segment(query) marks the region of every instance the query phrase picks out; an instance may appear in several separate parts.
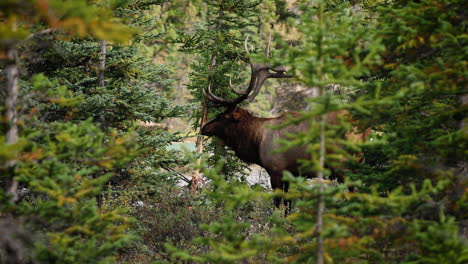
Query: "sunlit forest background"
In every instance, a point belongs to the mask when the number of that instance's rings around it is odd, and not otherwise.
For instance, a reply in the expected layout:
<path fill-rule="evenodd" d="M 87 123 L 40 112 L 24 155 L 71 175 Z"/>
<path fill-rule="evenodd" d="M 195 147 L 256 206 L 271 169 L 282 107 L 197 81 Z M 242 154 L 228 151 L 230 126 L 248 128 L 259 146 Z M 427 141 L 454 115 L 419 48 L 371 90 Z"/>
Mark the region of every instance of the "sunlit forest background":
<path fill-rule="evenodd" d="M 408 263 L 461 264 L 468 261 L 468 2 L 462 0 L 76 0 L 0 0 L 0 263 L 383 263 Z M 324 175 L 324 180 L 302 178 L 285 171 L 283 179 L 291 184 L 289 193 L 271 190 L 268 174 L 262 168 L 241 162 L 232 150 L 215 138 L 199 136 L 201 126 L 226 109 L 207 100 L 206 89 L 224 98 L 235 98 L 229 86 L 245 87 L 249 81 L 248 60 L 284 66 L 294 78 L 267 80 L 254 102 L 241 104 L 256 117 L 275 117 L 288 110 L 299 113 L 286 126 L 302 121 L 310 124 L 309 130 L 283 138 L 281 151 L 297 145 L 305 146 L 311 154 L 311 160 L 302 161 L 304 167 Z M 346 110 L 353 118 L 320 129 L 318 120 L 326 114 Z M 365 142 L 349 142 L 339 136 L 357 127 L 368 129 L 370 133 Z M 275 196 L 292 200 L 291 212 L 273 205 Z M 344 183 L 328 179 L 333 168 L 346 176 Z M 319 152 L 321 143 L 334 152 Z M 320 157 L 324 157 L 327 166 L 320 166 Z"/>

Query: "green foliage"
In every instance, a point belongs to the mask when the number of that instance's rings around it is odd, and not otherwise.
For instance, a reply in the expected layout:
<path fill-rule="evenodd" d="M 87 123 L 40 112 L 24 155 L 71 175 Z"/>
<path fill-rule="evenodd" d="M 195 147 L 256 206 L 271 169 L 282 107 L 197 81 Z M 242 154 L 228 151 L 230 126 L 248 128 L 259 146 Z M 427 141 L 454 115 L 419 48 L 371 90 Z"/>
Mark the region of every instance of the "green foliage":
<path fill-rule="evenodd" d="M 425 153 L 441 150 L 446 151 L 446 146 L 454 144 L 464 147 L 465 141 L 457 127 L 459 120 L 466 118 L 464 108 L 457 101 L 457 95 L 461 94 L 466 84 L 463 77 L 466 73 L 467 52 L 459 52 L 465 45 L 466 22 L 458 20 L 464 6 L 458 1 L 428 1 L 404 3 L 398 0 L 391 8 L 382 8 L 381 26 L 381 34 L 385 34 L 384 43 L 388 47 L 382 71 L 388 76 L 388 84 L 380 94 L 394 93 L 401 88 L 406 97 L 390 107 L 385 115 L 394 115 L 385 126 L 399 134 L 404 132 L 406 136 L 396 141 L 397 147 L 406 154 Z M 437 153 L 441 158 L 460 159 L 466 158 L 466 152 L 459 152 L 454 148 L 454 152 L 446 153 Z M 421 15 L 413 16 L 415 10 L 425 10 Z M 440 19 L 433 20 L 433 16 Z M 412 147 L 408 148 L 410 141 Z"/>
<path fill-rule="evenodd" d="M 182 36 L 183 45 L 182 50 L 188 52 L 192 52 L 198 55 L 198 63 L 192 66 L 194 70 L 191 75 L 191 82 L 187 87 L 197 101 L 200 101 L 203 96 L 203 91 L 211 82 L 213 92 L 224 96 L 228 94 L 226 87 L 229 87 L 229 78 L 232 78 L 234 86 L 240 83 L 240 76 L 236 74 L 233 77 L 232 73 L 240 72 L 243 66 L 238 64 L 245 59 L 243 44 L 244 38 L 241 33 L 240 29 L 257 25 L 253 19 L 257 10 L 258 1 L 207 1 L 207 21 L 203 21 L 194 34 Z M 212 66 L 213 58 L 215 58 L 215 64 Z"/>
<path fill-rule="evenodd" d="M 458 234 L 458 227 L 453 218 L 446 218 L 443 214 L 440 218 L 440 222 L 431 222 L 427 223 L 415 221 L 411 227 L 414 231 L 415 240 L 419 243 L 421 250 L 418 254 L 411 255 L 404 263 L 464 263 L 468 261 L 468 247 L 465 241 L 460 241 Z"/>
<path fill-rule="evenodd" d="M 50 125 L 47 132 L 38 136 L 37 132 L 29 142 L 40 142 L 27 147 L 33 151 L 23 154 L 26 160 L 17 165 L 16 174 L 19 181 L 26 183 L 32 195 L 18 209 L 23 216 L 34 216 L 31 223 L 35 228 L 48 230 L 47 235 L 36 244 L 36 259 L 46 263 L 57 263 L 96 262 L 103 263 L 115 255 L 116 250 L 129 242 L 130 237 L 126 234 L 129 218 L 124 216 L 117 210 L 106 212 L 99 212 L 94 199 L 98 194 L 111 175 L 104 172 L 131 159 L 130 146 L 134 144 L 130 138 L 120 137 L 109 139 L 104 143 L 104 134 L 88 121 L 78 125 L 62 123 Z"/>
<path fill-rule="evenodd" d="M 257 263 L 270 263 L 266 260 L 276 260 L 275 256 L 270 256 L 272 243 L 267 235 L 269 231 L 270 220 L 266 216 L 270 214 L 270 200 L 273 196 L 258 189 L 251 189 L 246 183 L 231 181 L 227 181 L 225 176 L 220 173 L 225 163 L 219 160 L 217 166 L 208 170 L 205 158 L 196 168 L 200 169 L 205 176 L 212 182 L 211 187 L 204 190 L 205 201 L 212 202 L 207 205 L 223 211 L 222 218 L 218 219 L 211 219 L 209 223 L 200 225 L 204 234 L 193 239 L 192 245 L 200 249 L 196 251 L 181 250 L 175 247 L 174 242 L 166 245 L 172 261 L 181 260 L 189 260 L 198 263 L 238 263 L 247 260 L 253 260 Z M 193 160 L 193 164 L 198 163 Z"/>
<path fill-rule="evenodd" d="M 193 254 L 203 252 L 204 248 L 192 243 L 192 241 L 195 237 L 202 236 L 206 232 L 198 225 L 217 221 L 220 217 L 219 211 L 221 208 L 211 203 L 204 203 L 208 200 L 201 197 L 195 197 L 184 189 L 174 186 L 170 183 L 159 183 L 152 191 L 152 193 L 143 198 L 146 204 L 132 208 L 132 214 L 138 220 L 133 224 L 141 235 L 142 239 L 131 247 L 128 248 L 128 253 L 124 255 L 127 259 L 130 255 L 133 261 L 139 258 L 146 258 L 155 261 L 163 261 L 170 258 L 169 253 L 166 249 L 165 244 L 169 243 L 176 247 L 185 249 Z"/>
<path fill-rule="evenodd" d="M 18 223 L 18 230 L 26 229 L 34 234 L 30 239 L 7 237 L 0 242 L 31 253 L 20 260 L 41 263 L 115 263 L 119 250 L 130 247 L 137 237 L 129 233 L 143 235 L 132 222 L 137 212 L 129 210 L 133 203 L 118 203 L 127 199 L 136 200 L 141 196 L 151 201 L 155 188 L 162 182 L 174 182 L 174 166 L 183 164 L 184 160 L 178 152 L 165 150 L 168 144 L 181 139 L 180 135 L 170 133 L 161 127 L 147 128 L 142 126 L 142 122 L 160 123 L 165 118 L 179 116 L 186 111 L 186 107 L 174 105 L 163 96 L 171 92 L 171 73 L 166 67 L 153 63 L 144 44 L 150 37 L 145 31 L 135 37 L 135 42 L 127 46 L 116 44 L 127 42 L 137 27 L 148 31 L 155 23 L 142 23 L 141 19 L 158 1 L 37 1 L 47 10 L 52 14 L 59 14 L 61 18 L 50 22 L 51 16 L 44 24 L 41 16 L 24 18 L 23 23 L 36 23 L 34 28 L 61 27 L 58 31 L 45 31 L 18 41 L 15 47 L 22 55 L 19 106 L 20 141 L 1 150 L 2 186 L 6 187 L 8 179 L 14 178 L 20 181 L 21 188 L 28 193 L 22 195 L 22 203 L 12 204 L 2 190 L 2 218 L 11 214 L 24 220 Z M 108 41 L 105 68 L 105 86 L 98 85 L 98 77 L 102 72 L 99 65 L 101 59 L 100 38 Z M 16 263 L 18 258 L 10 257 L 7 251 L 0 251 L 1 263 Z M 12 160 L 16 161 L 14 170 L 5 165 Z M 14 12 L 19 6 L 8 6 Z M 2 132 L 9 124 L 1 124 Z M 122 24 L 117 21 L 126 21 L 127 25 Z"/>
<path fill-rule="evenodd" d="M 34 234 L 34 243 L 31 247 L 31 258 L 42 263 L 75 263 L 79 262 L 96 263 L 110 263 L 116 254 L 116 250 L 129 243 L 132 238 L 127 231 L 130 218 L 123 215 L 120 210 L 99 211 L 95 198 L 109 179 L 113 168 L 121 166 L 133 158 L 135 154 L 134 136 L 130 134 L 120 136 L 116 133 L 112 133 L 106 138 L 104 133 L 88 120 L 77 124 L 69 122 L 56 122 L 44 124 L 34 118 L 29 121 L 22 134 L 21 147 L 14 157 L 17 163 L 13 171 L 5 171 L 10 177 L 14 177 L 27 188 L 28 194 L 23 197 L 23 201 L 15 206 L 1 207 L 4 213 L 9 212 L 19 215 L 25 220 L 25 226 Z M 55 104 L 61 104 L 65 107 L 72 101 L 80 101 L 69 96 L 71 92 L 41 75 L 33 78 L 34 91 L 52 91 L 55 87 L 66 96 L 67 100 L 49 100 Z M 6 169 L 4 160 L 1 167 Z M 13 261 L 7 258 L 6 262 Z"/>
<path fill-rule="evenodd" d="M 225 97 L 233 97 L 228 88 L 231 80 L 234 86 L 244 82 L 246 78 L 243 65 L 245 58 L 243 47 L 244 34 L 241 29 L 259 25 L 254 18 L 259 9 L 257 7 L 261 1 L 206 1 L 207 7 L 205 11 L 207 13 L 206 20 L 201 22 L 194 33 L 182 35 L 181 40 L 184 45 L 180 48 L 184 51 L 197 54 L 197 62 L 191 66 L 193 70 L 190 76 L 190 82 L 187 87 L 196 103 L 205 101 L 204 91 L 209 85 L 213 93 Z M 246 169 L 245 165 L 239 163 L 238 159 L 233 155 L 232 151 L 226 150 L 217 142 L 207 145 L 207 150 L 217 154 L 212 157 L 212 164 L 215 164 L 219 156 L 227 156 L 227 161 L 224 173 L 228 178 L 232 178 Z M 198 129 L 200 125 L 200 119 L 204 110 L 203 105 L 192 113 L 193 127 Z M 225 110 L 207 102 L 209 113 L 209 118 L 213 118 L 217 114 Z"/>
<path fill-rule="evenodd" d="M 19 141 L 12 145 L 5 144 L 5 134 L 12 124 L 0 122 L 0 250 L 0 263 L 235 263 L 312 263 L 316 262 L 318 206 L 320 196 L 324 201 L 322 237 L 326 263 L 464 263 L 468 261 L 466 226 L 468 207 L 466 165 L 468 147 L 466 89 L 467 72 L 466 3 L 460 0 L 384 1 L 219 1 L 109 0 L 89 1 L 1 1 L 0 6 L 0 57 L 2 66 L 14 63 L 20 68 L 20 90 L 18 108 Z M 325 176 L 346 175 L 346 183 L 310 180 L 285 172 L 284 179 L 291 184 L 288 194 L 249 186 L 240 179 L 246 167 L 216 141 L 206 147 L 207 155 L 192 169 L 201 171 L 206 178 L 206 188 L 197 196 L 178 185 L 183 171 L 177 168 L 199 158 L 168 149 L 170 143 L 184 139 L 181 134 L 168 131 L 161 123 L 167 118 L 191 114 L 194 127 L 198 129 L 204 90 L 209 84 L 214 94 L 228 98 L 235 96 L 228 89 L 230 80 L 236 85 L 243 85 L 248 77 L 244 65 L 247 60 L 243 47 L 244 38 L 250 35 L 252 46 L 260 46 L 275 29 L 289 40 L 274 40 L 271 63 L 287 65 L 303 85 L 322 89 L 321 96 L 310 100 L 308 109 L 284 125 L 305 121 L 311 124 L 308 131 L 282 139 L 282 150 L 296 146 L 306 146 L 312 157 L 300 162 L 306 171 L 325 171 Z M 188 87 L 194 107 L 172 105 L 170 99 L 178 96 L 174 78 L 192 61 Z M 319 166 L 320 115 L 347 111 L 349 115 L 325 127 L 326 169 Z M 369 141 L 363 144 L 345 140 L 354 127 L 373 129 Z M 295 205 L 290 215 L 284 218 L 282 210 L 274 210 L 271 199 L 284 196 Z M 21 201 L 14 203 L 6 190 L 12 179 L 20 181 Z M 105 71 L 100 66 L 103 57 L 100 40 L 108 40 Z M 258 49 L 251 51 L 254 62 L 267 60 Z M 223 110 L 209 104 L 209 120 Z M 270 104 L 261 101 L 254 109 L 269 110 Z M 0 86 L 6 86 L 7 77 L 0 79 Z M 174 54 L 178 46 L 186 55 Z M 97 84 L 104 73 L 104 85 Z M 6 54 L 15 49 L 19 56 Z M 161 66 L 160 61 L 177 66 Z M 363 162 L 356 162 L 356 156 L 363 157 Z"/>
<path fill-rule="evenodd" d="M 221 168 L 203 172 L 216 184 L 209 196 L 216 201 L 222 201 L 227 211 L 222 221 L 205 227 L 208 233 L 196 241 L 208 247 L 208 253 L 190 254 L 172 249 L 174 258 L 211 263 L 314 263 L 317 258 L 317 206 L 320 195 L 325 198 L 324 227 L 321 233 L 324 244 L 325 263 L 466 263 L 466 241 L 459 235 L 458 228 L 466 219 L 466 178 L 458 166 L 466 163 L 466 131 L 461 120 L 466 120 L 466 104 L 460 104 L 460 97 L 465 87 L 466 53 L 451 51 L 464 48 L 458 44 L 465 42 L 466 24 L 460 19 L 463 6 L 459 1 L 398 1 L 384 5 L 367 2 L 362 14 L 346 4 L 316 1 L 304 3 L 301 7 L 302 12 L 298 20 L 289 19 L 301 35 L 301 45 L 288 49 L 288 61 L 300 80 L 307 85 L 331 90 L 310 101 L 312 109 L 289 121 L 288 125 L 307 120 L 311 123 L 309 131 L 283 139 L 284 148 L 306 145 L 312 156 L 312 160 L 302 161 L 305 167 L 314 171 L 322 169 L 318 166 L 320 130 L 316 120 L 321 114 L 344 110 L 350 111 L 355 121 L 351 124 L 373 128 L 372 141 L 360 146 L 344 140 L 343 136 L 352 129 L 347 118 L 326 127 L 326 164 L 333 168 L 340 169 L 354 181 L 349 180 L 344 184 L 335 184 L 312 181 L 286 174 L 284 179 L 291 183 L 290 192 L 284 196 L 294 202 L 296 208 L 291 215 L 281 220 L 276 213 L 263 220 L 271 226 L 266 232 L 249 233 L 249 221 L 241 222 L 235 212 L 256 198 L 265 201 L 273 197 L 232 183 L 227 186 L 223 180 Z M 365 158 L 364 164 L 342 163 L 360 151 Z M 340 95 L 336 96 L 331 88 L 340 89 Z M 431 35 L 441 41 L 430 41 Z M 346 190 L 352 185 L 356 192 Z M 325 190 L 318 187 L 322 184 L 326 184 Z M 335 172 L 326 167 L 328 174 Z M 449 13 L 441 14 L 449 7 Z"/>
<path fill-rule="evenodd" d="M 51 0 L 47 1 L 31 0 L 25 1 L 3 1 L 0 5 L 3 11 L 1 17 L 4 22 L 0 27 L 0 34 L 3 40 L 0 44 L 1 49 L 6 49 L 21 42 L 26 40 L 37 33 L 50 33 L 42 30 L 48 30 L 50 29 L 62 31 L 69 35 L 83 38 L 89 34 L 99 39 L 104 39 L 122 43 L 129 41 L 133 33 L 131 28 L 124 24 L 115 20 L 110 7 L 116 7 L 115 3 L 119 1 L 112 1 L 111 5 L 106 6 L 108 0 L 100 1 L 71 1 Z M 99 6 L 94 2 L 101 2 Z M 120 3 L 129 1 L 123 0 Z"/>

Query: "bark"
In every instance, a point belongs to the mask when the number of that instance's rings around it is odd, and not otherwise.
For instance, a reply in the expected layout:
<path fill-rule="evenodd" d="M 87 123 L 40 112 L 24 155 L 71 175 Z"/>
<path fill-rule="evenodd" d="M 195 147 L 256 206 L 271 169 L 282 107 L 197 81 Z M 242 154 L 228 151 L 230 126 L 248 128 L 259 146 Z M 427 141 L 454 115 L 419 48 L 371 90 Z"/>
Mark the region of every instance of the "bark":
<path fill-rule="evenodd" d="M 103 87 L 105 87 L 105 75 L 106 63 L 107 45 L 107 41 L 102 39 L 99 43 L 100 47 L 100 58 L 99 63 L 98 82 L 98 86 Z M 96 197 L 97 204 L 98 208 L 102 208 L 104 198 L 102 193 L 99 193 Z M 105 131 L 107 126 L 106 121 L 105 115 L 101 114 L 100 117 L 100 121 L 102 130 Z"/>
<path fill-rule="evenodd" d="M 18 83 L 19 79 L 19 73 L 17 61 L 17 53 L 16 49 L 12 48 L 7 51 L 8 60 L 8 64 L 5 69 L 7 82 L 6 87 L 5 95 L 6 116 L 6 120 L 8 127 L 6 134 L 6 144 L 8 145 L 17 144 L 19 136 L 18 131 L 18 122 L 17 103 L 19 87 Z M 13 179 L 9 179 L 7 186 L 7 192 L 12 195 L 12 199 L 15 203 L 19 199 L 18 192 L 18 182 Z M 6 162 L 6 166 L 8 171 L 13 171 L 17 160 L 10 160 Z M 15 174 L 11 173 L 11 177 Z"/>
<path fill-rule="evenodd" d="M 201 130 L 203 126 L 207 123 L 208 111 L 208 102 L 206 96 L 204 94 L 203 99 L 201 106 L 201 112 L 200 129 L 199 134 L 196 141 L 196 148 L 197 154 L 199 154 L 203 153 L 204 147 L 204 138 L 201 134 Z M 197 169 L 194 173 L 192 177 L 191 191 L 195 194 L 196 194 L 198 189 L 199 183 L 201 179 L 199 170 Z M 210 67 L 210 71 L 211 73 L 213 69 L 216 65 L 216 55 L 212 55 L 211 60 Z M 198 159 L 197 161 L 197 165 L 200 165 L 202 159 Z M 208 78 L 208 85 L 210 85 L 210 78 Z"/>
<path fill-rule="evenodd" d="M 462 177 L 467 178 L 468 176 L 468 161 L 464 160 L 461 162 L 460 163 L 460 168 L 462 172 Z M 464 94 L 459 97 L 460 105 L 460 107 L 463 109 L 468 109 L 468 94 Z M 467 135 L 468 133 L 468 119 L 462 119 L 460 123 L 460 130 L 464 131 Z M 465 90 L 468 90 L 468 88 L 465 88 Z"/>
<path fill-rule="evenodd" d="M 324 176 L 323 171 L 325 163 L 325 135 L 326 115 L 323 114 L 321 117 L 320 128 L 320 139 L 319 162 L 319 170 L 317 174 L 319 185 L 318 203 L 317 216 L 316 232 L 317 238 L 317 264 L 323 264 L 323 241 L 322 237 L 323 223 L 324 201 L 323 193 L 325 188 L 324 183 Z"/>
<path fill-rule="evenodd" d="M 105 85 L 105 72 L 106 64 L 107 42 L 106 40 L 102 40 L 101 42 L 100 40 L 100 47 L 101 51 L 100 56 L 99 71 L 98 82 L 99 86 L 104 87 Z"/>
<path fill-rule="evenodd" d="M 99 43 L 100 49 L 99 59 L 98 86 L 101 87 L 105 87 L 105 73 L 106 65 L 107 45 L 107 41 L 102 39 Z M 106 131 L 107 129 L 107 121 L 105 115 L 102 113 L 99 118 L 100 123 L 102 131 Z"/>
<path fill-rule="evenodd" d="M 208 111 L 207 106 L 208 104 L 207 99 L 204 93 L 201 107 L 201 111 L 200 130 L 196 142 L 196 148 L 197 154 L 203 153 L 204 138 L 201 134 L 202 127 L 206 124 L 208 115 Z M 198 169 L 192 174 L 192 182 L 190 187 L 193 194 L 196 194 L 201 180 L 200 173 Z M 223 10 L 220 8 L 218 15 L 216 28 L 215 30 L 219 32 L 222 26 L 221 22 L 222 22 L 221 18 L 223 14 Z M 217 59 L 216 54 L 211 55 L 211 60 L 209 69 L 209 73 L 211 73 L 215 67 Z M 211 79 L 208 75 L 208 85 L 211 85 Z M 197 165 L 200 165 L 201 159 L 197 159 Z"/>
<path fill-rule="evenodd" d="M 317 178 L 319 183 L 318 198 L 317 221 L 316 225 L 317 245 L 317 264 L 324 264 L 323 255 L 323 240 L 322 236 L 323 226 L 323 214 L 325 207 L 323 193 L 325 189 L 324 180 L 324 173 L 326 148 L 325 139 L 326 126 L 327 118 L 326 114 L 322 114 L 320 118 L 320 134 L 319 163 L 319 170 L 317 173 Z M 319 86 L 319 96 L 324 96 L 324 88 Z"/>
<path fill-rule="evenodd" d="M 197 154 L 199 154 L 203 153 L 204 147 L 204 138 L 202 134 L 201 136 L 201 128 L 206 124 L 208 112 L 207 105 L 207 100 L 205 95 L 204 97 L 201 106 L 201 114 L 200 127 L 200 131 L 197 137 L 196 144 L 196 150 Z M 200 175 L 200 171 L 198 169 L 193 173 L 192 177 L 192 181 L 190 187 L 193 194 L 196 194 L 198 190 L 199 184 L 201 179 Z M 197 162 L 198 167 L 201 163 L 201 161 L 200 157 L 197 161 Z"/>
<path fill-rule="evenodd" d="M 325 204 L 323 194 L 325 188 L 324 181 L 324 175 L 323 173 L 325 165 L 325 156 L 326 152 L 325 139 L 326 114 L 322 114 L 320 121 L 320 138 L 319 161 L 319 170 L 317 174 L 319 185 L 318 201 L 317 220 L 316 233 L 317 231 L 317 257 L 316 264 L 324 264 L 323 240 L 322 236 L 323 226 L 323 213 L 325 208 Z M 319 62 L 317 66 L 317 74 L 322 81 L 325 78 L 322 73 L 324 62 L 322 54 L 322 39 L 318 39 L 318 52 Z M 323 4 L 321 4 L 319 14 L 318 25 L 321 30 L 323 30 Z M 317 89 L 319 89 L 319 96 L 325 96 L 325 88 L 322 83 Z"/>
<path fill-rule="evenodd" d="M 265 51 L 265 55 L 268 59 L 270 56 L 270 51 L 272 39 L 272 34 L 270 31 L 266 46 Z"/>
<path fill-rule="evenodd" d="M 11 47 L 6 50 L 7 62 L 5 69 L 6 80 L 5 93 L 5 120 L 7 124 L 7 130 L 5 136 L 5 141 L 7 145 L 12 145 L 17 143 L 19 139 L 18 118 L 18 113 L 17 108 L 18 104 L 19 82 L 18 53 L 17 49 L 15 47 Z M 19 183 L 13 179 L 14 175 L 14 169 L 17 161 L 13 158 L 5 163 L 7 175 L 11 177 L 6 179 L 6 186 L 5 186 L 7 193 L 11 194 L 13 203 L 19 201 Z M 23 41 L 16 43 L 16 45 L 39 35 L 53 33 L 57 31 L 57 29 L 44 29 L 46 30 L 39 31 L 29 36 Z M 15 24 L 13 28 L 17 28 Z"/>
<path fill-rule="evenodd" d="M 464 193 L 466 191 L 463 187 L 468 180 L 468 160 L 464 159 L 458 162 L 458 169 L 460 173 L 458 181 L 460 188 L 458 188 L 460 193 Z M 464 240 L 468 239 L 468 221 L 460 221 L 460 229 L 459 234 Z M 458 97 L 461 109 L 468 109 L 468 94 L 463 94 Z M 464 118 L 460 121 L 459 128 L 460 130 L 468 135 L 468 119 Z M 465 87 L 464 91 L 468 91 L 468 87 Z"/>

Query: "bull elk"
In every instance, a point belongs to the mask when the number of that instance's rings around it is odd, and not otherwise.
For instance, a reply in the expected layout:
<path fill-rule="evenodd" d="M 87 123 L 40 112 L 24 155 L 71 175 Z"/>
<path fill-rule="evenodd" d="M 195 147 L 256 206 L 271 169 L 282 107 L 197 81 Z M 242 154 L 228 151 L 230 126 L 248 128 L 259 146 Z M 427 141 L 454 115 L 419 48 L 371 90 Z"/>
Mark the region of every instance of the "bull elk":
<path fill-rule="evenodd" d="M 201 134 L 205 136 L 214 136 L 220 139 L 223 144 L 232 148 L 240 160 L 250 164 L 257 164 L 265 169 L 269 175 L 272 188 L 288 192 L 289 184 L 282 180 L 283 171 L 288 171 L 295 175 L 301 174 L 301 167 L 298 163 L 299 160 L 311 159 L 310 155 L 306 150 L 305 146 L 292 148 L 282 152 L 275 152 L 281 146 L 277 139 L 284 138 L 286 134 L 304 132 L 308 129 L 309 125 L 306 121 L 295 125 L 287 126 L 280 129 L 273 128 L 281 125 L 288 121 L 288 114 L 297 117 L 298 113 L 285 113 L 273 118 L 263 118 L 254 116 L 244 109 L 237 105 L 246 100 L 251 102 L 259 92 L 264 81 L 270 78 L 292 78 L 287 73 L 284 66 L 273 67 L 268 64 L 255 64 L 249 59 L 251 74 L 249 84 L 247 88 L 239 90 L 230 85 L 232 91 L 239 96 L 234 99 L 226 99 L 213 95 L 210 84 L 205 91 L 207 99 L 222 107 L 226 107 L 225 111 L 202 127 Z M 336 123 L 339 116 L 347 115 L 346 111 L 328 113 L 327 119 L 329 123 Z M 346 137 L 360 138 L 368 135 L 365 133 L 348 133 Z M 275 198 L 274 202 L 276 207 L 280 206 L 281 198 Z M 247 38 L 244 44 L 246 52 L 250 56 L 247 46 Z M 339 181 L 344 179 L 337 177 Z M 310 174 L 304 176 L 315 176 Z"/>

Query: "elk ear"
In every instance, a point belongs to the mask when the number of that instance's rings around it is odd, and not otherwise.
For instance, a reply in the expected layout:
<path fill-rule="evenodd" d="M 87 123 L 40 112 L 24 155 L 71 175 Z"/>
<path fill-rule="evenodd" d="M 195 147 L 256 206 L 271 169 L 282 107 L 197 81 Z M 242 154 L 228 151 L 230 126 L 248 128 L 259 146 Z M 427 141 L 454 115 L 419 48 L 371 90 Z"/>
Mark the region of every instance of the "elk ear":
<path fill-rule="evenodd" d="M 232 115 L 234 120 L 239 120 L 241 118 L 241 114 L 238 112 L 234 112 Z"/>

